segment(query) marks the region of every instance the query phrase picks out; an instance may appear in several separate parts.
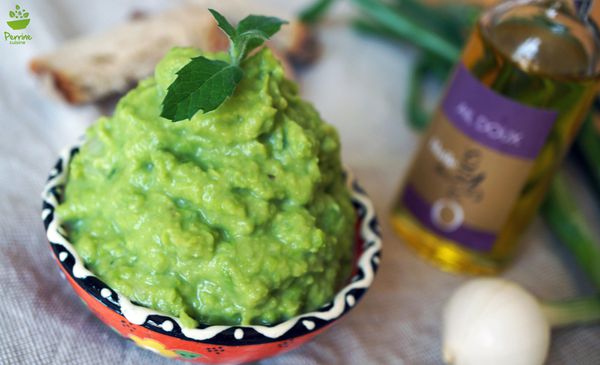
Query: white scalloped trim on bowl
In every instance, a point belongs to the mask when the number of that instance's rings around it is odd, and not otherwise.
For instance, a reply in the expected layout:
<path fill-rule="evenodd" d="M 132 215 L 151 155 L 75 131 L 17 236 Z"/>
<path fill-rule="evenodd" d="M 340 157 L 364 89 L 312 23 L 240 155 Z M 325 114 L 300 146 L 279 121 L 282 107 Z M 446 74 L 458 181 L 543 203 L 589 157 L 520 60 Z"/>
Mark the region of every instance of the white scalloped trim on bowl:
<path fill-rule="evenodd" d="M 152 330 L 172 335 L 189 340 L 229 343 L 234 339 L 242 346 L 249 338 L 252 344 L 262 343 L 295 337 L 318 330 L 334 321 L 353 308 L 371 284 L 378 267 L 382 245 L 377 220 L 372 203 L 354 179 L 348 173 L 346 179 L 352 195 L 352 201 L 357 211 L 360 224 L 359 231 L 363 244 L 363 249 L 357 261 L 357 273 L 348 284 L 337 293 L 334 299 L 318 310 L 300 315 L 273 326 L 254 325 L 250 326 L 227 326 L 217 325 L 194 328 L 184 328 L 177 318 L 133 303 L 124 296 L 109 287 L 86 268 L 73 246 L 67 239 L 60 221 L 54 212 L 62 197 L 68 174 L 69 161 L 79 151 L 79 145 L 63 150 L 51 172 L 42 194 L 43 202 L 42 217 L 51 247 L 60 264 L 75 281 L 79 285 L 98 300 L 122 315 L 133 324 L 140 325 Z"/>

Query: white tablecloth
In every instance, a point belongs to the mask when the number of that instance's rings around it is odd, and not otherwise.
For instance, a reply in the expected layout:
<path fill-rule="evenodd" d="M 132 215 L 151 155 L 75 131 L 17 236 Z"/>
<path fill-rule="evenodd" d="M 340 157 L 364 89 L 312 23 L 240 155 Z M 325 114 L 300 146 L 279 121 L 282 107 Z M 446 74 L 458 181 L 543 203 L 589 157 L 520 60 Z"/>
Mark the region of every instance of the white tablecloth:
<path fill-rule="evenodd" d="M 49 98 L 26 70 L 27 61 L 34 55 L 53 48 L 68 38 L 105 29 L 125 19 L 135 9 L 156 10 L 175 3 L 155 0 L 118 1 L 24 0 L 19 3 L 30 11 L 31 23 L 27 30 L 34 38 L 25 45 L 12 45 L 0 40 L 0 364 L 178 364 L 144 350 L 121 338 L 93 316 L 59 275 L 56 264 L 51 258 L 40 218 L 40 195 L 47 173 L 61 148 L 72 143 L 100 113 L 95 106 L 73 107 Z M 331 21 L 321 32 L 325 49 L 320 63 L 300 75 L 304 95 L 315 103 L 325 118 L 339 129 L 343 143 L 343 160 L 355 173 L 374 201 L 383 227 L 384 243 L 383 261 L 374 285 L 357 308 L 338 324 L 312 342 L 288 354 L 264 361 L 265 364 L 441 364 L 440 343 L 440 315 L 443 304 L 454 288 L 467 278 L 440 272 L 412 254 L 390 230 L 387 211 L 416 145 L 417 136 L 407 128 L 403 111 L 407 80 L 413 55 L 412 50 L 358 36 L 347 29 L 341 15 Z M 503 276 L 518 281 L 542 298 L 553 299 L 570 297 L 590 290 L 548 232 L 538 219 L 523 239 L 526 246 L 521 256 Z M 558 330 L 554 332 L 549 364 L 600 364 L 600 326 Z M 4 22 L 15 1 L 3 1 L 0 5 L 1 31 L 8 30 Z M 297 1 L 285 5 L 294 10 L 307 1 Z M 587 206 L 588 215 L 597 217 L 594 206 Z M 345 14 L 343 5 L 338 14 Z"/>

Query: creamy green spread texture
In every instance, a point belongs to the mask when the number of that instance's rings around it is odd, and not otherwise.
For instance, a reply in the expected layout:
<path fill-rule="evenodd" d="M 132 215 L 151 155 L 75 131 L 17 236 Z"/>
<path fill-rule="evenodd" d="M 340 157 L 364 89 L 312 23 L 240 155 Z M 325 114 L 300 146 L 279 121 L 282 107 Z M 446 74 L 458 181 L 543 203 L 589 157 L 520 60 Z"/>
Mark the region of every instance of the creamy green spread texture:
<path fill-rule="evenodd" d="M 86 133 L 85 143 L 71 162 L 64 202 L 56 211 L 67 229 L 69 238 L 89 269 L 113 288 L 137 303 L 179 317 L 186 326 L 205 324 L 272 324 L 324 305 L 348 278 L 353 248 L 355 215 L 342 174 L 339 139 L 333 127 L 323 122 L 313 107 L 299 97 L 297 86 L 285 78 L 282 67 L 267 48 L 242 63 L 244 77 L 234 95 L 216 110 L 206 114 L 198 113 L 191 119 L 175 123 L 160 117 L 161 102 L 177 71 L 201 51 L 180 47 L 171 51 L 157 66 L 154 77 L 146 79 L 120 100 L 113 116 L 100 118 Z M 224 59 L 224 54 L 204 56 Z"/>

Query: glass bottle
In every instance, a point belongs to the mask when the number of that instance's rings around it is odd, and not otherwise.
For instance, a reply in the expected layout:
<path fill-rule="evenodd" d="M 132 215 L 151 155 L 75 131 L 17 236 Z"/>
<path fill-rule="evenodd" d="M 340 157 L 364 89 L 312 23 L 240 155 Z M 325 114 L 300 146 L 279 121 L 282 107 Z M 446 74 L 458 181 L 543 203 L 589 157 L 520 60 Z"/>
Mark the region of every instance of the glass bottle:
<path fill-rule="evenodd" d="M 503 268 L 516 253 L 520 235 L 531 221 L 544 197 L 554 173 L 573 139 L 595 95 L 600 74 L 599 43 L 595 25 L 585 17 L 578 17 L 577 8 L 567 1 L 529 0 L 513 0 L 504 2 L 484 12 L 480 18 L 465 48 L 444 96 L 423 139 L 392 212 L 392 224 L 396 232 L 419 253 L 445 270 L 478 274 L 493 274 Z"/>

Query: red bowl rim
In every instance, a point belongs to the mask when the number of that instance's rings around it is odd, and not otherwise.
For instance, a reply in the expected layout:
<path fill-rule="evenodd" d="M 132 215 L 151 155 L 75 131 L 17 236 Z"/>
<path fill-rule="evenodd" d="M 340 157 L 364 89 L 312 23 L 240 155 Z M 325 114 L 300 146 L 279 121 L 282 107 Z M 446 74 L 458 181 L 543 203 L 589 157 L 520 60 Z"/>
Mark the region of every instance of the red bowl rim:
<path fill-rule="evenodd" d="M 353 275 L 348 284 L 340 290 L 332 300 L 317 310 L 299 315 L 273 326 L 255 325 L 200 325 L 196 328 L 184 328 L 177 318 L 133 303 L 127 298 L 111 288 L 87 269 L 71 243 L 67 239 L 59 219 L 55 214 L 55 209 L 61 201 L 67 179 L 69 162 L 78 151 L 82 141 L 63 151 L 51 171 L 42 194 L 43 203 L 42 218 L 51 249 L 59 264 L 75 283 L 103 304 L 133 324 L 140 325 L 152 331 L 190 341 L 223 345 L 253 345 L 291 339 L 309 334 L 327 326 L 344 315 L 355 306 L 370 286 L 379 265 L 382 244 L 379 225 L 372 203 L 364 191 L 347 171 L 346 180 L 351 192 L 352 202 L 357 212 L 357 253 Z"/>

